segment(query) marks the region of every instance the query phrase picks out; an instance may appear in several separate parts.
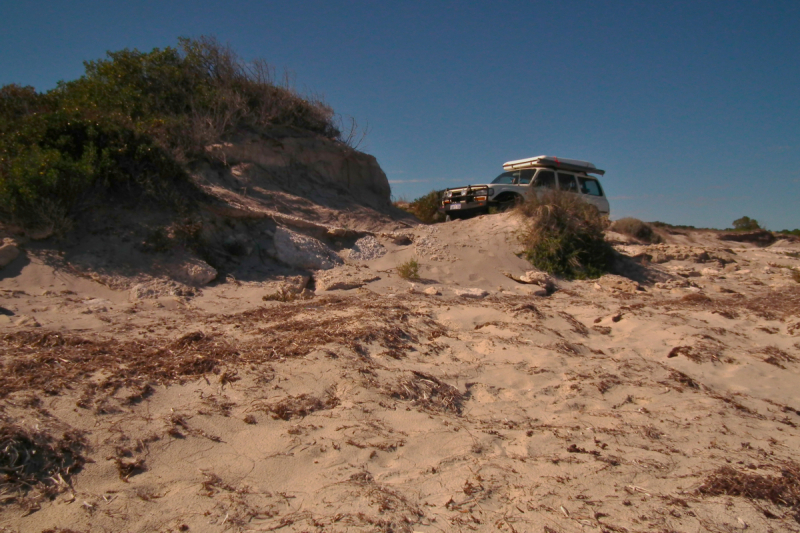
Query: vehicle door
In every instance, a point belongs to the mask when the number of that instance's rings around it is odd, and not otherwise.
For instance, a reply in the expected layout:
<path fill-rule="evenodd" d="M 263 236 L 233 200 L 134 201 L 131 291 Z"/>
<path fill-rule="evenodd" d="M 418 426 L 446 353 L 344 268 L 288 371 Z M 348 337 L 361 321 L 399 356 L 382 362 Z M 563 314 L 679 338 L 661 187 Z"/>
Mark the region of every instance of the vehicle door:
<path fill-rule="evenodd" d="M 563 191 L 567 192 L 576 193 L 578 192 L 578 188 L 576 179 L 574 174 L 558 171 L 558 188 Z"/>
<path fill-rule="evenodd" d="M 591 177 L 578 175 L 577 177 L 580 194 L 584 200 L 596 206 L 601 213 L 609 215 L 610 209 L 609 203 L 598 180 Z"/>
<path fill-rule="evenodd" d="M 538 169 L 538 170 L 529 187 L 529 194 L 535 194 L 539 195 L 548 190 L 556 189 L 556 174 L 554 171 L 546 169 Z"/>

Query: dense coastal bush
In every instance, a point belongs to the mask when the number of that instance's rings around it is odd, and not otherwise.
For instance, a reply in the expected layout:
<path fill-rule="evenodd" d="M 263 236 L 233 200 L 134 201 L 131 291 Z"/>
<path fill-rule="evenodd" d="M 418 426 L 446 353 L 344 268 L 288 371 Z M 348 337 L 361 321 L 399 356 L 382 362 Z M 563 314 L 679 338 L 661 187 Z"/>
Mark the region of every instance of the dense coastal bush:
<path fill-rule="evenodd" d="M 178 48 L 109 52 L 107 59 L 85 62 L 85 74 L 77 80 L 61 83 L 48 93 L 37 93 L 33 88 L 10 84 L 0 89 L 0 220 L 34 228 L 52 224 L 54 220 L 66 220 L 89 201 L 110 194 L 120 200 L 133 201 L 145 198 L 180 207 L 192 196 L 185 169 L 187 162 L 204 156 L 204 147 L 243 127 L 282 126 L 333 138 L 341 138 L 332 109 L 318 99 L 305 99 L 287 85 L 276 84 L 272 70 L 263 60 L 245 64 L 231 49 L 210 38 L 180 39 Z"/>
<path fill-rule="evenodd" d="M 608 221 L 594 206 L 583 201 L 576 195 L 559 191 L 552 191 L 540 197 L 534 196 L 516 208 L 526 218 L 526 227 L 522 234 L 522 241 L 527 259 L 538 269 L 570 279 L 596 278 L 609 271 L 613 256 L 613 250 L 604 238 L 604 231 L 608 225 Z"/>
<path fill-rule="evenodd" d="M 441 201 L 442 191 L 433 190 L 427 194 L 420 197 L 407 204 L 404 209 L 413 214 L 422 222 L 428 224 L 439 222 L 443 222 L 445 218 L 443 214 L 438 211 Z"/>

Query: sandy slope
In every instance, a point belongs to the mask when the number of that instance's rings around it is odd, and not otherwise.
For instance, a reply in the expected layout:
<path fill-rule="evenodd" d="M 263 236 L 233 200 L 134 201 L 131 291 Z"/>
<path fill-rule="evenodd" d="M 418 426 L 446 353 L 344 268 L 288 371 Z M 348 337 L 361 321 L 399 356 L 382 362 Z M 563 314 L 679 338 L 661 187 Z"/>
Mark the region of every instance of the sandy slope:
<path fill-rule="evenodd" d="M 537 287 L 509 279 L 530 269 L 515 253 L 518 221 L 506 214 L 408 230 L 414 242 L 403 246 L 379 236 L 387 251 L 382 257 L 346 265 L 381 278 L 358 289 L 317 294 L 316 298 L 291 302 L 261 301 L 275 283 L 227 281 L 202 290 L 197 296 L 130 301 L 128 295 L 60 268 L 33 252 L 1 272 L 2 390 L 0 413 L 6 426 L 47 433 L 87 459 L 80 470 L 56 480 L 52 499 L 6 492 L 0 518 L 3 531 L 41 531 L 52 528 L 86 531 L 696 531 L 800 531 L 800 485 L 796 460 L 800 446 L 800 286 L 790 275 L 800 264 L 800 245 L 782 242 L 766 248 L 718 241 L 712 233 L 674 236 L 671 244 L 656 246 L 620 245 L 628 255 L 661 253 L 668 261 L 647 266 L 651 282 L 637 286 L 619 277 L 560 284 L 551 296 L 532 296 Z M 411 283 L 396 276 L 394 266 L 411 258 L 419 259 L 421 280 Z M 738 486 L 771 487 L 782 499 L 757 499 L 766 492 L 730 490 Z M 487 290 L 485 299 L 459 298 L 458 289 Z M 433 286 L 441 295 L 422 293 Z"/>

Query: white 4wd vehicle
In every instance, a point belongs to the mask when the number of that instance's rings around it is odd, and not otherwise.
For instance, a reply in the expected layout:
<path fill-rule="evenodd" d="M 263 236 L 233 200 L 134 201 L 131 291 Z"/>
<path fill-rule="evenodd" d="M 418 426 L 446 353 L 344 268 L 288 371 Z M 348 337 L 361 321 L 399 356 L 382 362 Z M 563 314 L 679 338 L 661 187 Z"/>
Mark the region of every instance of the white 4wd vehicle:
<path fill-rule="evenodd" d="M 506 162 L 503 167 L 506 172 L 502 173 L 489 184 L 472 185 L 445 190 L 439 210 L 451 218 L 462 218 L 488 212 L 489 207 L 496 207 L 502 210 L 524 201 L 533 194 L 549 189 L 557 189 L 578 194 L 583 200 L 596 206 L 602 214 L 609 214 L 609 204 L 598 179 L 588 174 L 604 175 L 605 171 L 596 168 L 592 163 L 570 159 L 564 159 L 552 156 L 539 156 L 531 158 Z"/>

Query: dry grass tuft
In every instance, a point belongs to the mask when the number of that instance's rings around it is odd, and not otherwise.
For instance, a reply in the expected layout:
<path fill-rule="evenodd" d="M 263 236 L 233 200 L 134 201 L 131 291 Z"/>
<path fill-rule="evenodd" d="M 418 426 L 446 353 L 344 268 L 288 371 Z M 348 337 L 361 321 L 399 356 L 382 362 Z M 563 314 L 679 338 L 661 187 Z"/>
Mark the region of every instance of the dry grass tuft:
<path fill-rule="evenodd" d="M 80 470 L 86 461 L 81 452 L 88 446 L 84 434 L 71 430 L 64 432 L 59 439 L 42 429 L 30 430 L 17 424 L 9 417 L 0 415 L 0 502 L 14 501 L 22 495 L 32 489 L 37 489 L 47 496 L 52 496 L 68 486 L 70 476 Z"/>
<path fill-rule="evenodd" d="M 800 522 L 800 465 L 790 461 L 782 465 L 780 476 L 761 475 L 753 473 L 741 472 L 729 466 L 723 466 L 713 472 L 697 490 L 699 494 L 710 496 L 724 495 L 729 496 L 736 496 L 754 500 L 765 500 L 779 506 L 790 508 L 796 521 Z"/>
<path fill-rule="evenodd" d="M 399 379 L 395 384 L 384 390 L 393 397 L 412 402 L 417 406 L 436 412 L 451 412 L 461 415 L 465 396 L 454 387 L 429 374 L 417 371 L 412 371 L 410 376 Z"/>
<path fill-rule="evenodd" d="M 767 346 L 760 351 L 765 355 L 764 362 L 781 368 L 785 368 L 783 363 L 792 363 L 797 362 L 797 358 L 775 346 Z"/>
<path fill-rule="evenodd" d="M 324 399 L 307 394 L 303 394 L 296 396 L 289 396 L 276 403 L 269 405 L 265 405 L 262 409 L 266 412 L 271 414 L 273 418 L 287 421 L 293 418 L 302 418 L 316 411 L 331 409 L 337 406 L 340 402 L 339 398 L 329 392 Z"/>
<path fill-rule="evenodd" d="M 411 259 L 399 265 L 396 268 L 398 274 L 401 278 L 409 280 L 412 279 L 419 279 L 419 262 L 415 259 Z"/>
<path fill-rule="evenodd" d="M 681 302 L 691 305 L 707 305 L 713 303 L 712 299 L 704 294 L 700 293 L 690 293 L 681 297 Z"/>
<path fill-rule="evenodd" d="M 117 467 L 120 480 L 127 482 L 131 476 L 144 472 L 146 468 L 144 459 L 140 458 L 136 459 L 127 459 L 117 458 L 115 461 Z"/>

